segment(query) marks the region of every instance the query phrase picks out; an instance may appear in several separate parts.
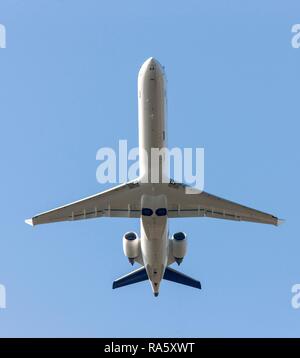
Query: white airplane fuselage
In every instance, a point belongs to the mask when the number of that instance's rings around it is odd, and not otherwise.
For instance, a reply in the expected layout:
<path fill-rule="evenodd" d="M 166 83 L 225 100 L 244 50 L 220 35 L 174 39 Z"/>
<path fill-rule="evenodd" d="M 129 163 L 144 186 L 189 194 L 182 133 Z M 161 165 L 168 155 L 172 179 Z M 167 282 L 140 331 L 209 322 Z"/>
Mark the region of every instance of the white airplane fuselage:
<path fill-rule="evenodd" d="M 157 165 L 151 164 L 151 148 L 161 149 L 167 147 L 166 138 L 166 83 L 164 71 L 162 67 L 156 59 L 150 57 L 142 66 L 139 72 L 138 79 L 138 105 L 139 139 L 140 177 L 142 182 L 148 183 L 151 193 L 142 196 L 141 208 L 150 209 L 154 212 L 151 216 L 142 215 L 140 220 L 141 252 L 143 260 L 154 294 L 158 295 L 160 283 L 163 277 L 165 269 L 167 265 L 169 252 L 168 247 L 168 215 L 160 216 L 155 215 L 155 210 L 160 209 L 167 208 L 167 201 L 166 197 L 158 192 L 159 188 L 154 182 L 156 177 L 161 183 L 165 164 L 162 158 Z"/>
<path fill-rule="evenodd" d="M 169 239 L 168 218 L 200 218 L 204 217 L 227 220 L 262 223 L 278 226 L 282 221 L 275 216 L 222 198 L 190 186 L 179 181 L 170 180 L 170 154 L 167 150 L 166 119 L 167 106 L 166 99 L 166 82 L 164 70 L 157 60 L 151 57 L 141 67 L 138 77 L 138 112 L 139 134 L 139 164 L 140 174 L 138 178 L 85 198 L 41 213 L 24 221 L 33 226 L 41 224 L 106 217 L 117 218 L 123 217 L 140 219 L 140 239 L 135 232 L 126 232 L 123 237 L 123 250 L 131 265 L 136 261 L 141 267 L 113 281 L 113 289 L 144 281 L 149 279 L 154 295 L 158 295 L 162 279 L 196 288 L 201 290 L 201 282 L 170 267 L 175 261 L 179 266 L 186 254 L 187 241 L 185 232 L 176 232 Z"/>

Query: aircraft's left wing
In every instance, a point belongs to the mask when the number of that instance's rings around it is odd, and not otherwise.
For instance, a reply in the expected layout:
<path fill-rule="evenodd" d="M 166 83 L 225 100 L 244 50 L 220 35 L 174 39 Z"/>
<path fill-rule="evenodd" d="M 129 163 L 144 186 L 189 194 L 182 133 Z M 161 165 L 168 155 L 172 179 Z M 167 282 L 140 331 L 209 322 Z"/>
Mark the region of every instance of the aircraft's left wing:
<path fill-rule="evenodd" d="M 276 225 L 278 225 L 282 222 L 276 216 L 245 206 L 216 196 L 203 191 L 201 192 L 182 184 L 170 183 L 168 186 L 168 215 L 170 218 L 189 217 L 208 217 L 239 221 L 244 221 Z"/>
<path fill-rule="evenodd" d="M 39 214 L 30 219 L 24 221 L 32 226 L 40 224 L 64 221 L 69 221 L 86 219 L 100 217 L 123 217 L 138 218 L 140 215 L 140 184 L 137 182 L 129 182 L 100 193 L 55 209 Z"/>

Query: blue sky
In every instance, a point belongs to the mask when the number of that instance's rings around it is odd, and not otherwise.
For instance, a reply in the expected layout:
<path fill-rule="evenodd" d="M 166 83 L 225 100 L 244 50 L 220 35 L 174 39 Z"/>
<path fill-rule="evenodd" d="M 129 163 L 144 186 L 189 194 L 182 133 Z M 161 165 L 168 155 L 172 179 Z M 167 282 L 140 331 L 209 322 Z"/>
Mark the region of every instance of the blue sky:
<path fill-rule="evenodd" d="M 7 309 L 0 311 L 0 336 L 28 337 L 267 337 L 300 335 L 300 311 L 291 307 L 291 286 L 300 282 L 299 199 L 299 72 L 300 50 L 291 47 L 291 25 L 300 22 L 300 4 L 298 0 L 278 1 L 147 1 L 1 0 L 0 5 L 0 23 L 5 25 L 7 33 L 7 49 L 0 49 L 0 122 L 1 176 L 0 281 L 7 289 Z M 154 56 L 165 66 L 168 79 L 168 131 L 169 147 L 205 147 L 205 191 L 278 215 L 287 221 L 281 227 L 207 219 L 184 219 L 170 222 L 170 232 L 185 230 L 189 237 L 189 252 L 181 267 L 183 272 L 199 279 L 204 287 L 201 291 L 163 281 L 159 298 L 154 300 L 148 282 L 112 291 L 112 280 L 132 270 L 122 252 L 122 235 L 129 230 L 139 231 L 139 220 L 104 219 L 30 227 L 23 220 L 35 214 L 103 190 L 109 186 L 97 183 L 95 175 L 97 167 L 96 152 L 102 146 L 117 148 L 118 139 L 127 139 L 131 147 L 137 146 L 137 74 L 140 66 L 149 56 Z"/>

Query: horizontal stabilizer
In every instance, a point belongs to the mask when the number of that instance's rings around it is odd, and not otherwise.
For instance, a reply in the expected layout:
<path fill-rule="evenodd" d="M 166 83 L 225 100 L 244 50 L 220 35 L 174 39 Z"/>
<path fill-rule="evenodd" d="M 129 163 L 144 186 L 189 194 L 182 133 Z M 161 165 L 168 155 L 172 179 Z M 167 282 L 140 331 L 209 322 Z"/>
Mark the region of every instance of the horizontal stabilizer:
<path fill-rule="evenodd" d="M 197 280 L 194 279 L 184 274 L 169 267 L 167 267 L 165 271 L 163 279 L 174 282 L 189 286 L 196 288 L 201 289 L 201 283 Z"/>
<path fill-rule="evenodd" d="M 146 270 L 143 265 L 143 267 L 140 268 L 118 279 L 113 282 L 113 289 L 114 289 L 125 286 L 144 281 L 148 279 L 148 276 Z"/>

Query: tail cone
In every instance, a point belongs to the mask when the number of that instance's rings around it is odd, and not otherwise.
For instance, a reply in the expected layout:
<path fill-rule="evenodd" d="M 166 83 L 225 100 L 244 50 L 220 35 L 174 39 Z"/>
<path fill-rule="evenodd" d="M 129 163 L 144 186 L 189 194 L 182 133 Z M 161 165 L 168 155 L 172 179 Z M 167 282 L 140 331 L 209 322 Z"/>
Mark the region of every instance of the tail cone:
<path fill-rule="evenodd" d="M 175 260 L 178 265 L 179 267 L 180 265 L 183 261 L 183 258 L 176 258 L 175 256 Z"/>

